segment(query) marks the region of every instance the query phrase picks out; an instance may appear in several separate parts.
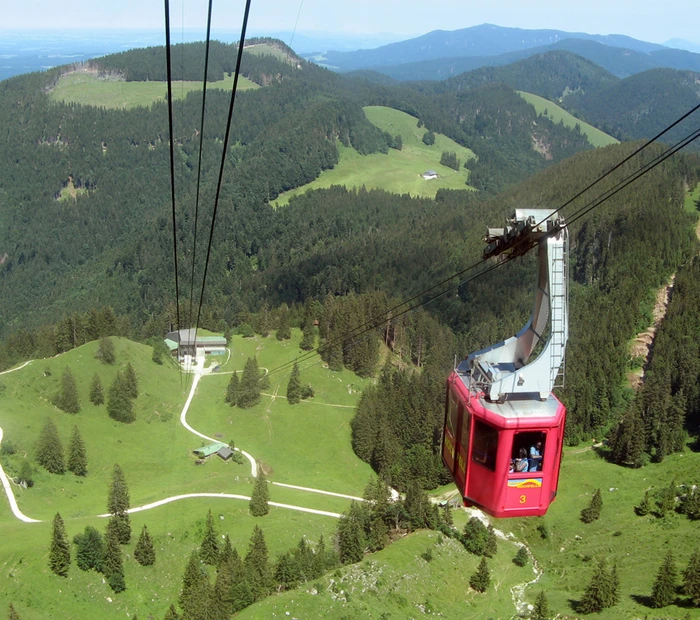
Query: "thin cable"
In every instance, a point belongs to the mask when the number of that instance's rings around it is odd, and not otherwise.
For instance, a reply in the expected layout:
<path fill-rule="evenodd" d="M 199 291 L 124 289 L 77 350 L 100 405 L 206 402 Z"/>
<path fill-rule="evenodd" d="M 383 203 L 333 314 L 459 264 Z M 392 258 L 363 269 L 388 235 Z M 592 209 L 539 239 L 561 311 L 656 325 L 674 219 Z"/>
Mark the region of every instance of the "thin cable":
<path fill-rule="evenodd" d="M 178 265 L 176 215 L 175 190 L 174 167 L 173 123 L 172 102 L 172 75 L 171 66 L 169 0 L 164 0 L 165 18 L 166 55 L 167 75 L 168 109 L 168 119 L 170 142 L 170 177 L 173 231 L 173 251 L 175 278 L 176 300 L 177 328 L 179 332 L 181 327 L 179 301 L 179 288 Z"/>
<path fill-rule="evenodd" d="M 698 104 L 660 132 L 646 142 L 622 160 L 612 168 L 580 191 L 570 199 L 555 210 L 553 213 L 557 213 L 563 209 L 608 176 L 613 172 L 618 169 L 633 157 L 637 155 L 670 130 L 699 109 L 700 109 L 700 104 Z M 544 220 L 537 223 L 538 227 Z"/>
<path fill-rule="evenodd" d="M 646 164 L 624 179 L 615 186 L 574 213 L 568 220 L 566 224 L 567 227 L 586 215 L 592 210 L 647 173 L 699 137 L 700 137 L 700 128 L 699 128 L 675 144 Z"/>
<path fill-rule="evenodd" d="M 301 12 L 303 7 L 304 1 L 305 0 L 301 0 L 298 12 L 289 44 L 290 49 L 292 48 L 292 44 L 294 39 Z"/>
<path fill-rule="evenodd" d="M 573 219 L 569 219 L 565 225 L 567 227 L 610 198 L 700 136 L 700 128 L 684 138 L 655 158 L 618 183 L 615 187 L 596 198 L 573 214 Z M 385 322 L 393 310 L 425 294 L 425 292 L 419 294 L 408 300 L 383 313 L 381 317 L 376 317 L 351 330 L 343 337 L 324 344 L 323 348 L 336 345 L 340 342 L 344 344 L 344 351 L 363 335 L 376 329 Z M 500 267 L 515 257 L 510 256 L 496 264 L 444 290 L 425 301 L 390 317 L 394 319 L 428 304 L 449 292 L 491 271 Z M 283 371 L 295 363 L 303 362 L 319 354 L 322 347 L 318 347 L 313 350 L 273 369 L 266 376 Z M 486 262 L 482 260 L 466 269 L 444 280 L 427 291 L 432 290 L 466 271 Z M 370 327 L 356 334 L 352 333 L 367 325 Z M 558 231 L 553 231 L 542 238 L 546 238 Z"/>
<path fill-rule="evenodd" d="M 217 212 L 223 180 L 224 171 L 231 125 L 237 90 L 246 31 L 251 3 L 251 0 L 246 0 L 245 10 L 243 19 L 239 44 L 231 98 L 223 147 L 221 162 L 215 198 L 212 218 L 201 291 L 195 327 L 195 343 L 198 329 L 206 284 L 206 280 L 215 226 Z"/>
<path fill-rule="evenodd" d="M 205 50 L 205 57 L 203 83 L 203 93 L 200 123 L 200 133 L 199 150 L 197 168 L 197 176 L 195 210 L 194 223 L 194 236 L 192 256 L 189 311 L 188 312 L 188 318 L 191 325 L 194 297 L 195 262 L 196 258 L 197 244 L 198 216 L 200 196 L 201 173 L 205 112 L 207 88 L 208 65 L 209 61 L 212 10 L 213 0 L 209 0 Z"/>

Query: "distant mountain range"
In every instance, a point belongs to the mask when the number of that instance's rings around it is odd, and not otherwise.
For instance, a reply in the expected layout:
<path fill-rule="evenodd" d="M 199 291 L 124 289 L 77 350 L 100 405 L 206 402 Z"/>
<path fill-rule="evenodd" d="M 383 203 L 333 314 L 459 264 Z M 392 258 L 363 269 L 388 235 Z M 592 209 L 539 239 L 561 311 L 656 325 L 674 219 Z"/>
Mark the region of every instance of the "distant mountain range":
<path fill-rule="evenodd" d="M 373 49 L 360 50 L 353 52 L 328 51 L 322 54 L 306 55 L 310 60 L 339 71 L 373 70 L 398 80 L 440 80 L 485 66 L 503 66 L 534 55 L 554 50 L 566 50 L 577 54 L 593 62 L 619 77 L 625 77 L 654 68 L 670 68 L 683 70 L 700 71 L 700 54 L 642 41 L 622 35 L 594 35 L 553 30 L 526 30 L 486 24 L 454 31 L 435 31 L 419 37 Z"/>

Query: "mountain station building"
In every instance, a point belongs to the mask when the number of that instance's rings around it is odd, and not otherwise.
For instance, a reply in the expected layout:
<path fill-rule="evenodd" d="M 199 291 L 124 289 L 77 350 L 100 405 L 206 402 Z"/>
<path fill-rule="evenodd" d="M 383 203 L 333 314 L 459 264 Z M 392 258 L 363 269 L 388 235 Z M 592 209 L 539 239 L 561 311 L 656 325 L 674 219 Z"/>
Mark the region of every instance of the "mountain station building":
<path fill-rule="evenodd" d="M 201 336 L 197 334 L 195 339 L 195 328 L 191 328 L 170 332 L 166 335 L 165 342 L 174 357 L 176 355 L 181 358 L 187 355 L 194 357 L 206 355 L 225 355 L 226 351 L 227 343 L 226 339 L 222 336 Z"/>

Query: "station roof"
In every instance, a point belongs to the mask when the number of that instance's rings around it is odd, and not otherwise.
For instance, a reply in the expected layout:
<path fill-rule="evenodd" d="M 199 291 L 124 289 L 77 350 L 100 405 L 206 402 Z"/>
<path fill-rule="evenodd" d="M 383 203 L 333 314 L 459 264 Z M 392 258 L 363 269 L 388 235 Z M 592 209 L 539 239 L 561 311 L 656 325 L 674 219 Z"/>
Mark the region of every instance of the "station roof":
<path fill-rule="evenodd" d="M 223 448 L 228 446 L 226 444 L 219 442 L 214 443 L 194 449 L 193 452 L 202 457 L 210 456 L 212 454 L 216 453 Z"/>

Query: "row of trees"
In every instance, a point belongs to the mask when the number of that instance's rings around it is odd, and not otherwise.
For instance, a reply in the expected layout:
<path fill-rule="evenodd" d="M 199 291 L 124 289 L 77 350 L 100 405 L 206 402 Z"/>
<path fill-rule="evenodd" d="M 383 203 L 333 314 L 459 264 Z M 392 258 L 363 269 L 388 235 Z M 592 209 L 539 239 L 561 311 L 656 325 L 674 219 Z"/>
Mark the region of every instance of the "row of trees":
<path fill-rule="evenodd" d="M 56 425 L 51 418 L 47 418 L 39 437 L 36 448 L 36 462 L 50 473 L 57 474 L 63 474 L 68 470 L 78 476 L 87 476 L 87 455 L 84 441 L 77 426 L 73 427 L 68 447 L 68 457 L 67 462 L 64 456 L 63 444 L 60 439 Z M 27 486 L 32 486 L 32 472 L 30 463 L 25 459 L 20 470 L 19 478 L 27 483 Z"/>

